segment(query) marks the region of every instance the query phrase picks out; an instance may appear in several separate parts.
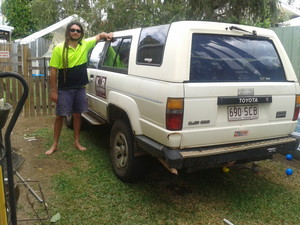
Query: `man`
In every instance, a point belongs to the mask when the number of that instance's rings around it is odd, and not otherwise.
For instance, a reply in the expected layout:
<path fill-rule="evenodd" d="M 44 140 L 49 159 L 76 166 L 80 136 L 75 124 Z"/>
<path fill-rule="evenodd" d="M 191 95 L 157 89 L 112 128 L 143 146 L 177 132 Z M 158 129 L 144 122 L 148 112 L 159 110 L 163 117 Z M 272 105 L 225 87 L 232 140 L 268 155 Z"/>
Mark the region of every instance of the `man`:
<path fill-rule="evenodd" d="M 111 41 L 113 37 L 113 33 L 107 33 L 103 32 L 91 38 L 83 39 L 84 35 L 84 31 L 82 26 L 79 22 L 73 21 L 67 25 L 65 36 L 65 41 L 54 47 L 50 61 L 50 76 L 51 96 L 51 100 L 56 103 L 56 116 L 54 124 L 54 140 L 52 146 L 45 154 L 49 155 L 58 150 L 58 143 L 62 127 L 64 117 L 73 113 L 74 143 L 76 148 L 82 151 L 87 149 L 80 144 L 79 138 L 81 119 L 81 113 L 86 112 L 87 110 L 87 100 L 84 86 L 88 84 L 87 71 L 87 57 L 89 50 L 95 46 L 97 42 L 104 39 Z"/>

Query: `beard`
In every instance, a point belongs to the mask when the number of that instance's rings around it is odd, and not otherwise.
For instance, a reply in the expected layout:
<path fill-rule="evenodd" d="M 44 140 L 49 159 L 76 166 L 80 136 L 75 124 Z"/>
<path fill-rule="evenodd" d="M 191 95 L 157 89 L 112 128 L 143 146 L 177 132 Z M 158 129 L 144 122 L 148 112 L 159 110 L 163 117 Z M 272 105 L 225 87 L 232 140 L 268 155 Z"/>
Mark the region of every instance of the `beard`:
<path fill-rule="evenodd" d="M 81 38 L 81 36 L 77 38 L 74 38 L 70 36 L 69 39 L 72 41 L 79 41 Z"/>

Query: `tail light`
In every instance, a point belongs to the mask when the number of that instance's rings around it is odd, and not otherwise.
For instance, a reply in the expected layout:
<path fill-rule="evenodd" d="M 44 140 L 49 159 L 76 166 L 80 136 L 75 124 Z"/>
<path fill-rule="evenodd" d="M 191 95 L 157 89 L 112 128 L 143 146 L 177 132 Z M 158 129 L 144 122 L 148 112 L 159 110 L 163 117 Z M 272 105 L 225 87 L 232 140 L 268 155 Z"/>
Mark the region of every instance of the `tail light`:
<path fill-rule="evenodd" d="M 166 108 L 166 128 L 169 130 L 181 130 L 182 128 L 183 120 L 184 102 L 183 98 L 168 98 Z"/>
<path fill-rule="evenodd" d="M 295 106 L 294 114 L 293 121 L 297 120 L 299 115 L 300 107 L 300 95 L 296 95 Z"/>

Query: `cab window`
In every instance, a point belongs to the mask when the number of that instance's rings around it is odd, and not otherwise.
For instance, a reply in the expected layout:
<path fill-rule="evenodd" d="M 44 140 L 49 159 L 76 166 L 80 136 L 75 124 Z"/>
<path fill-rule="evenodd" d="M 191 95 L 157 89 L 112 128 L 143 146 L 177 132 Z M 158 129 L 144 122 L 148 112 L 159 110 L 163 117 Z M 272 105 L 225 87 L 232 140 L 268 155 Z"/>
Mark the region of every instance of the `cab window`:
<path fill-rule="evenodd" d="M 103 64 L 102 69 L 114 71 L 115 69 L 120 70 L 127 71 L 128 67 L 129 56 L 131 43 L 131 37 L 126 37 L 124 38 L 115 38 L 113 42 L 110 42 L 107 48 Z"/>
<path fill-rule="evenodd" d="M 92 68 L 99 69 L 99 67 L 100 63 L 104 56 L 104 52 L 103 51 L 105 44 L 105 42 L 101 41 L 103 42 L 98 42 L 94 48 L 90 51 L 89 55 L 88 68 Z"/>

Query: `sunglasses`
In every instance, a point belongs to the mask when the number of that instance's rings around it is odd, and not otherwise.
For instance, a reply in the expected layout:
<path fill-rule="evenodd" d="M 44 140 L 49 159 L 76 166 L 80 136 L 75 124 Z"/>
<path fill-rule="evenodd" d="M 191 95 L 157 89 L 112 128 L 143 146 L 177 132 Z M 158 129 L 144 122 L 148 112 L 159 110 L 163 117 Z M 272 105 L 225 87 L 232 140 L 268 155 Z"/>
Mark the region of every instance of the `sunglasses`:
<path fill-rule="evenodd" d="M 81 33 L 81 30 L 79 29 L 71 29 L 68 31 L 75 33 L 73 32 Z"/>

